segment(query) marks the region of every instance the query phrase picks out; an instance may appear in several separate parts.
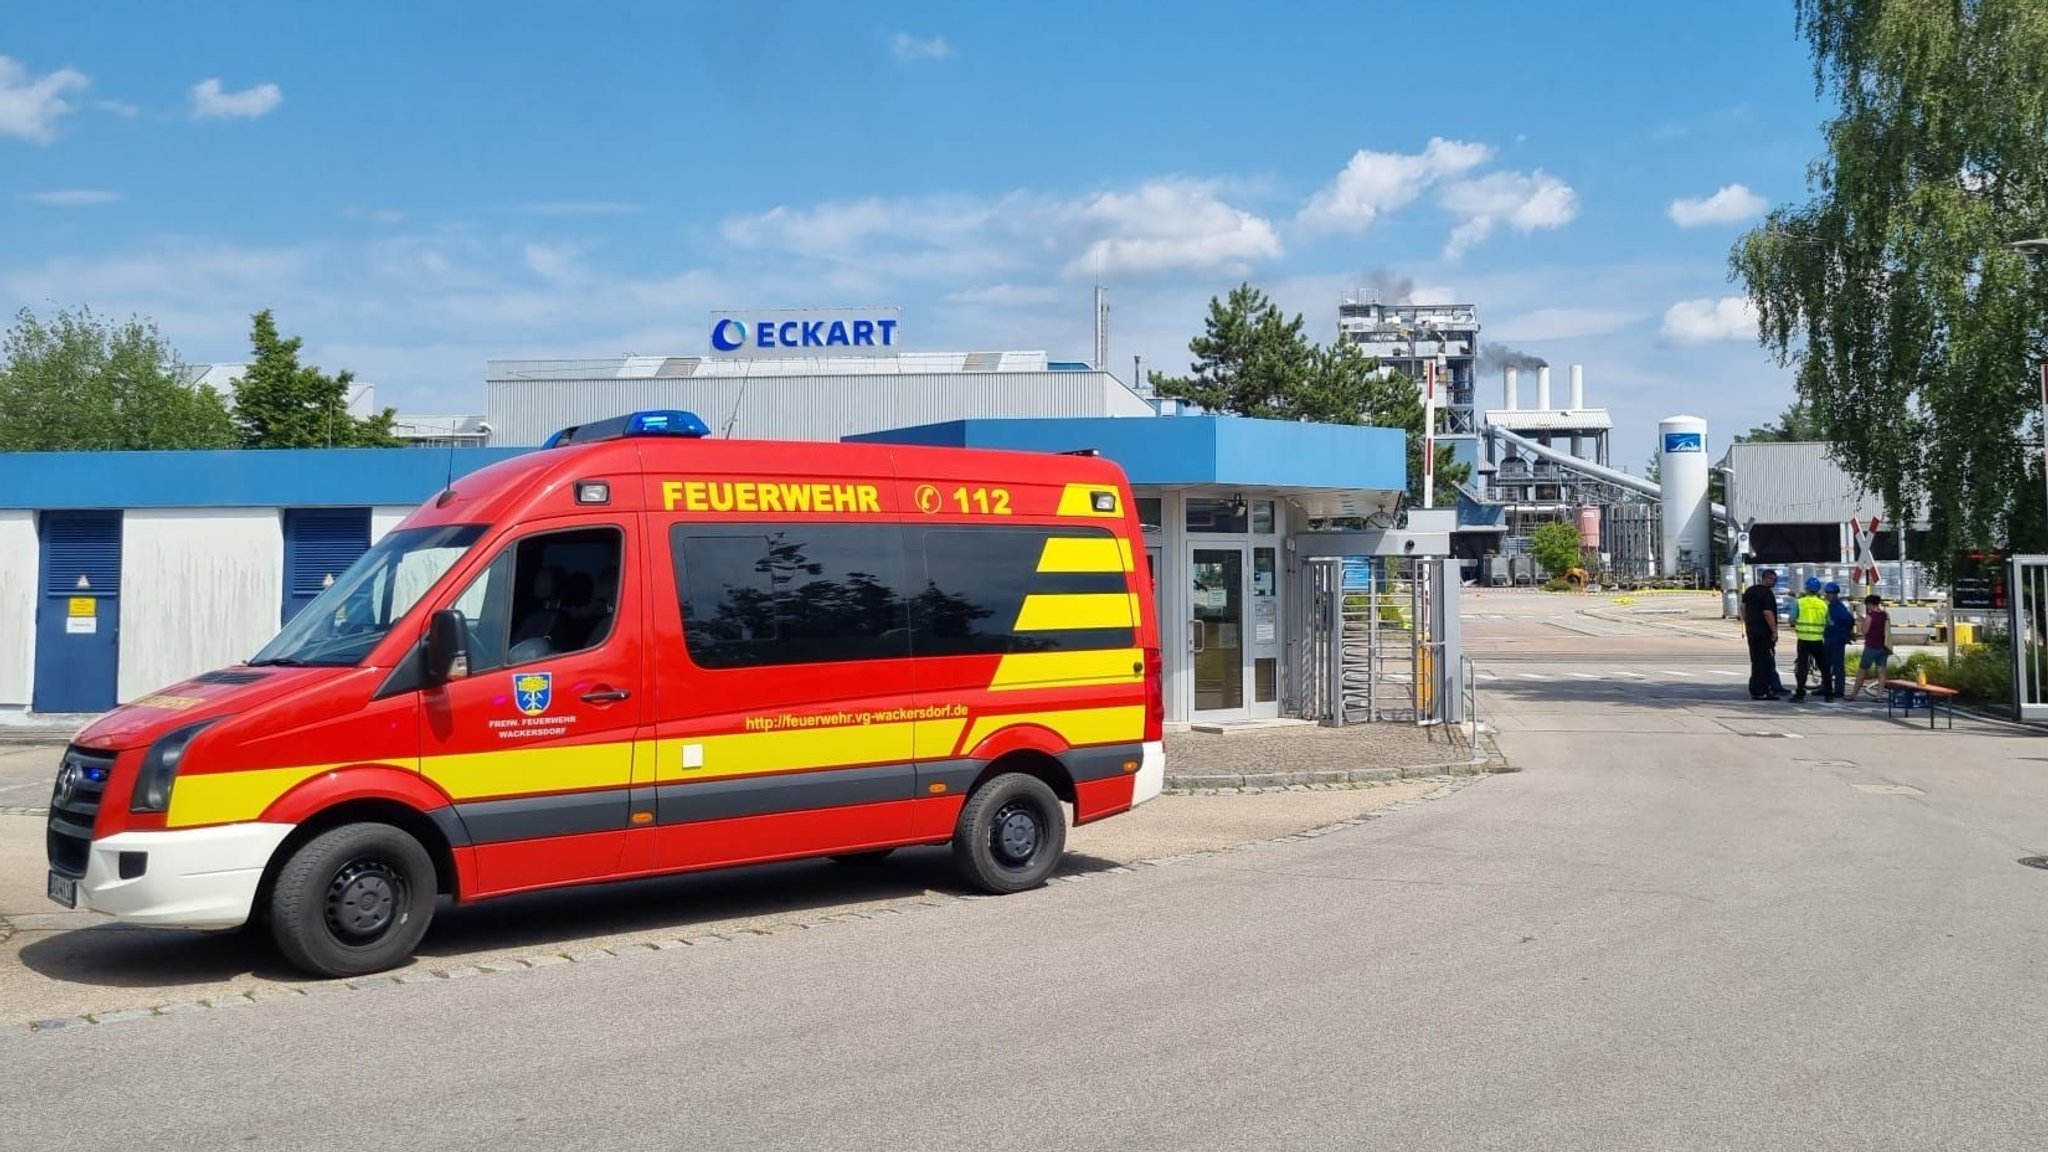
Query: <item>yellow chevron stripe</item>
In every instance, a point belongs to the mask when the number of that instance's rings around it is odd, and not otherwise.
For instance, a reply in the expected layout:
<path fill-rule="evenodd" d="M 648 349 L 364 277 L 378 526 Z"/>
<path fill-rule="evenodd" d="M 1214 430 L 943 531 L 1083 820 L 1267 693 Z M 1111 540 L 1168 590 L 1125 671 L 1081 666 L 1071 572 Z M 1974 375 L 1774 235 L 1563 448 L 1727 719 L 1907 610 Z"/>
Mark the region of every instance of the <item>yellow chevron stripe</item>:
<path fill-rule="evenodd" d="M 1069 484 L 1064 487 L 1056 514 L 1063 517 L 1106 518 L 1121 518 L 1124 512 L 1120 493 L 1115 486 L 1102 484 Z M 1093 494 L 1106 491 L 1112 495 L 1111 508 L 1107 511 L 1098 511 L 1094 508 Z"/>
<path fill-rule="evenodd" d="M 1089 537 L 1051 537 L 1047 539 L 1037 567 L 1038 573 L 1113 573 L 1130 571 L 1131 558 L 1128 541 L 1106 535 Z"/>
<path fill-rule="evenodd" d="M 990 686 L 993 692 L 1057 686 L 1064 687 L 1115 684 L 1136 684 L 1142 682 L 1143 655 L 1138 648 L 1008 654 L 1002 657 Z"/>
<path fill-rule="evenodd" d="M 1137 615 L 1134 596 L 1127 593 L 1062 593 L 1026 595 L 1014 627 L 1019 631 L 1052 631 L 1124 628 L 1134 625 Z"/>
<path fill-rule="evenodd" d="M 1145 727 L 1145 706 L 1136 705 L 1101 708 L 995 715 L 976 718 L 962 747 L 969 752 L 989 737 L 1008 727 L 1025 724 L 1041 726 L 1057 733 L 1070 745 L 1077 747 L 1124 742 L 1142 741 Z"/>

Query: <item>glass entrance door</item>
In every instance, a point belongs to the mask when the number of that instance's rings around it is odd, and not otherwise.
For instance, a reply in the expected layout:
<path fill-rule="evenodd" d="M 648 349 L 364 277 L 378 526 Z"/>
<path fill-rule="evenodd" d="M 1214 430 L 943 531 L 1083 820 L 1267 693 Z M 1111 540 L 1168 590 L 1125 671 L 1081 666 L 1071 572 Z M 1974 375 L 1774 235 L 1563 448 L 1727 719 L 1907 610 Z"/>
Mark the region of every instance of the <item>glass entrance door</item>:
<path fill-rule="evenodd" d="M 1195 548 L 1192 554 L 1192 610 L 1190 624 L 1190 645 L 1193 656 L 1195 713 L 1239 713 L 1245 708 L 1245 553 L 1243 548 Z"/>

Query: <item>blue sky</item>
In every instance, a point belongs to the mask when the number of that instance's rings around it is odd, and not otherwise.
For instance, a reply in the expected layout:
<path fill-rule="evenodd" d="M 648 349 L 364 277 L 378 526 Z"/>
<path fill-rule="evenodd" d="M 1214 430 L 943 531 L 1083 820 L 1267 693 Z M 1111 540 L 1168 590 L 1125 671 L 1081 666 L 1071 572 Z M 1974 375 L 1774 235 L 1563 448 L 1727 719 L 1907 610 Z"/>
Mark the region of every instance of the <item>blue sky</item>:
<path fill-rule="evenodd" d="M 416 412 L 480 411 L 486 358 L 704 352 L 710 309 L 901 304 L 906 348 L 1043 350 L 1077 360 L 1091 355 L 1091 287 L 1098 275 L 1112 293 L 1111 367 L 1182 368 L 1209 297 L 1249 278 L 1329 339 L 1342 293 L 1363 286 L 1476 304 L 1490 339 L 1564 366 L 1585 363 L 1590 401 L 1615 410 L 1618 462 L 1639 467 L 1662 415 L 1705 415 L 1719 442 L 1782 409 L 1790 381 L 1761 351 L 1725 268 L 1729 243 L 1769 205 L 1802 198 L 1823 115 L 1788 0 L 1725 0 L 1717 6 L 1474 1 L 1428 16 L 1423 5 L 1385 3 L 1041 3 L 438 5 L 399 15 L 375 5 L 15 5 L 0 26 L 0 307 L 75 305 L 153 316 L 189 361 L 242 359 L 249 312 L 270 306 L 316 361 L 378 383 L 381 402 Z"/>

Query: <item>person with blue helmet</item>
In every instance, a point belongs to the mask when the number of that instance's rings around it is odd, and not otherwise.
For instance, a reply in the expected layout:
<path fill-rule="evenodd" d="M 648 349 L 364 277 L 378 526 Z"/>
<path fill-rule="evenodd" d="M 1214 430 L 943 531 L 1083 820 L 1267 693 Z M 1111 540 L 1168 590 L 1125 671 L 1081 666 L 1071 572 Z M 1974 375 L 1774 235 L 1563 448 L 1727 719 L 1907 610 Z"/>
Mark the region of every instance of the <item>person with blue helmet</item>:
<path fill-rule="evenodd" d="M 1824 689 L 1826 685 L 1824 640 L 1828 615 L 1828 605 L 1822 594 L 1822 581 L 1810 576 L 1805 582 L 1804 591 L 1795 604 L 1794 625 L 1796 640 L 1795 675 L 1795 689 L 1791 699 L 1794 703 L 1806 700 L 1809 671 L 1820 671 Z"/>
<path fill-rule="evenodd" d="M 1856 619 L 1848 603 L 1841 598 L 1839 584 L 1830 581 L 1823 588 L 1827 613 L 1823 637 L 1823 663 L 1822 667 L 1823 701 L 1832 703 L 1846 694 L 1846 648 L 1855 631 Z"/>

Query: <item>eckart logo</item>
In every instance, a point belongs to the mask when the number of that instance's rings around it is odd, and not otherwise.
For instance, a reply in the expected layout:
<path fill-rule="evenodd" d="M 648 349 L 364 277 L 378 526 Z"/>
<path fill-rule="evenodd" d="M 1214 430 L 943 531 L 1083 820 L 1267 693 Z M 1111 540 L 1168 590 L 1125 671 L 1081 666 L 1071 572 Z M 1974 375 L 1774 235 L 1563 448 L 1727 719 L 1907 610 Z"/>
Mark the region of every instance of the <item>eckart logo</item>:
<path fill-rule="evenodd" d="M 728 352 L 739 350 L 745 346 L 748 338 L 748 326 L 742 321 L 726 317 L 715 324 L 711 336 L 712 345 L 717 351 Z"/>
<path fill-rule="evenodd" d="M 757 319 L 751 323 L 729 316 L 716 319 L 711 330 L 710 342 L 714 351 L 728 353 L 750 350 L 759 353 L 800 350 L 865 349 L 895 349 L 900 321 L 893 317 L 868 317 L 850 318 L 813 315 L 806 318 L 781 320 Z"/>

